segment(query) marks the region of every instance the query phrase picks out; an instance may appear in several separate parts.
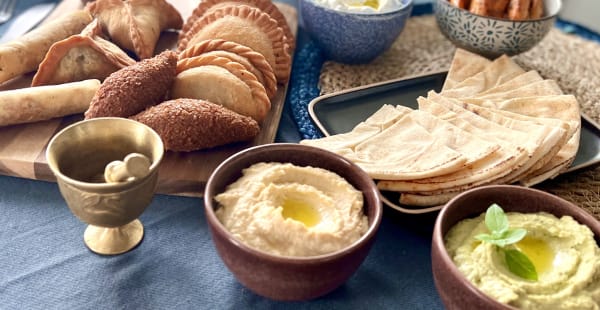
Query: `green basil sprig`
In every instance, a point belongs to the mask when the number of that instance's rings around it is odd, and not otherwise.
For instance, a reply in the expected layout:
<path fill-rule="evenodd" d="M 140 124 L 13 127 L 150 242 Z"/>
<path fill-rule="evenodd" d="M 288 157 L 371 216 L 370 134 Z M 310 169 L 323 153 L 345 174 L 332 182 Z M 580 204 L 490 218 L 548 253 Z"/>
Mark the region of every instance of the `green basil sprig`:
<path fill-rule="evenodd" d="M 494 203 L 487 210 L 485 216 L 485 222 L 486 226 L 490 232 L 489 234 L 480 234 L 474 237 L 478 240 L 494 244 L 504 255 L 505 261 L 510 272 L 524 279 L 538 281 L 538 275 L 534 265 L 526 255 L 514 247 L 514 244 L 523 239 L 528 232 L 524 229 L 520 228 L 510 229 L 508 219 L 502 208 Z"/>

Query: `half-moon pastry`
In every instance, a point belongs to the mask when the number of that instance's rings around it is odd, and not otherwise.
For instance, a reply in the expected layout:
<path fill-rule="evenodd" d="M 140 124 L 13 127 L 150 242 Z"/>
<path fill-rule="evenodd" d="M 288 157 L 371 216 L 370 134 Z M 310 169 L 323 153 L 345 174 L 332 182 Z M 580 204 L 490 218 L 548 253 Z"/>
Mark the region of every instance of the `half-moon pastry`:
<path fill-rule="evenodd" d="M 84 80 L 70 83 L 33 87 L 2 91 L 0 93 L 0 126 L 39 121 L 74 114 L 82 113 L 88 108 L 95 93 L 100 86 L 100 80 Z"/>
<path fill-rule="evenodd" d="M 212 10 L 220 8 L 230 4 L 236 4 L 236 3 L 248 5 L 257 8 L 266 13 L 272 18 L 276 20 L 279 26 L 283 31 L 286 38 L 285 41 L 292 50 L 295 46 L 295 41 L 294 36 L 284 16 L 279 9 L 275 6 L 271 0 L 204 0 L 199 3 L 197 7 L 196 7 L 183 25 L 181 35 L 189 30 L 197 20 L 207 13 L 210 13 Z"/>
<path fill-rule="evenodd" d="M 179 42 L 178 49 L 181 51 L 188 47 L 205 40 L 217 38 L 235 42 L 249 47 L 257 52 L 262 54 L 272 67 L 277 78 L 281 82 L 286 81 L 289 76 L 291 58 L 285 44 L 284 40 L 285 36 L 282 29 L 278 26 L 276 21 L 267 14 L 258 9 L 245 5 L 227 5 L 210 12 L 198 20 Z"/>
<path fill-rule="evenodd" d="M 35 71 L 44 58 L 47 52 L 54 43 L 70 36 L 81 32 L 92 20 L 92 16 L 86 11 L 80 10 L 62 16 L 53 21 L 46 23 L 13 41 L 0 45 L 0 83 L 25 73 Z"/>
<path fill-rule="evenodd" d="M 193 98 L 206 100 L 223 106 L 237 113 L 251 117 L 259 122 L 263 120 L 270 109 L 270 101 L 263 86 L 252 73 L 246 70 L 243 65 L 224 57 L 202 54 L 202 55 L 184 59 L 179 62 L 177 71 L 179 72 L 175 78 L 171 91 L 171 98 Z"/>
<path fill-rule="evenodd" d="M 167 150 L 178 151 L 191 151 L 213 147 L 235 142 L 249 140 L 255 137 L 259 131 L 259 124 L 251 118 L 239 114 L 219 105 L 202 100 L 182 98 L 180 99 L 170 100 L 149 108 L 131 118 L 147 125 L 155 130 L 162 139 Z"/>
<path fill-rule="evenodd" d="M 88 119 L 98 117 L 128 117 L 138 113 L 150 106 L 154 105 L 163 101 L 171 85 L 176 73 L 177 54 L 172 51 L 166 51 L 152 58 L 143 60 L 113 73 L 104 81 L 102 85 L 93 98 L 89 108 L 85 113 L 85 118 Z"/>
<path fill-rule="evenodd" d="M 250 48 L 237 43 L 220 39 L 212 39 L 203 41 L 193 45 L 182 52 L 179 56 L 180 62 L 185 58 L 189 58 L 203 54 L 209 54 L 229 58 L 234 61 L 241 63 L 248 71 L 252 72 L 263 85 L 269 98 L 273 98 L 277 90 L 277 82 L 272 68 L 262 54 L 255 51 Z"/>
<path fill-rule="evenodd" d="M 128 56 L 125 52 L 111 42 L 104 39 L 94 34 L 93 28 L 97 26 L 97 21 L 93 21 L 80 35 L 74 35 L 52 45 L 44 59 L 40 64 L 37 72 L 33 78 L 31 86 L 35 86 L 53 84 L 58 84 L 83 80 L 88 79 L 94 79 L 103 80 L 112 73 L 126 66 L 133 65 L 136 61 Z"/>
<path fill-rule="evenodd" d="M 124 49 L 132 51 L 141 59 L 150 58 L 154 54 L 154 50 L 161 32 L 166 29 L 177 29 L 181 28 L 183 21 L 178 11 L 170 4 L 163 0 L 98 0 L 88 4 L 86 8 L 98 19 L 104 30 L 109 36 L 111 40 Z"/>

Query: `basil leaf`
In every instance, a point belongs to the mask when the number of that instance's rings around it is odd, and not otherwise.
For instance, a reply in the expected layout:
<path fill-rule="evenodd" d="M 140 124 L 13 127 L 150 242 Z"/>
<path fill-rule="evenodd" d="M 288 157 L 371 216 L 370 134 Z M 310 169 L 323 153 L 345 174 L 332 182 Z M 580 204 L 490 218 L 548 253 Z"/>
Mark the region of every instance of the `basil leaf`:
<path fill-rule="evenodd" d="M 504 250 L 505 254 L 505 258 L 507 265 L 508 269 L 514 274 L 524 279 L 536 281 L 538 280 L 538 276 L 535 267 L 528 257 L 524 254 L 518 250 L 514 249 L 508 249 Z"/>
<path fill-rule="evenodd" d="M 508 219 L 501 207 L 494 203 L 487 209 L 485 217 L 485 223 L 487 227 L 491 232 L 493 236 L 499 237 L 507 231 L 509 227 Z"/>
<path fill-rule="evenodd" d="M 526 229 L 520 228 L 516 228 L 518 229 L 512 229 L 507 231 L 503 234 L 502 239 L 504 239 L 507 245 L 516 243 L 523 239 L 527 233 Z"/>
<path fill-rule="evenodd" d="M 482 233 L 484 234 L 479 234 L 475 236 L 475 239 L 486 242 L 491 242 L 496 239 L 493 237 L 495 236 L 491 236 L 493 235 Z"/>

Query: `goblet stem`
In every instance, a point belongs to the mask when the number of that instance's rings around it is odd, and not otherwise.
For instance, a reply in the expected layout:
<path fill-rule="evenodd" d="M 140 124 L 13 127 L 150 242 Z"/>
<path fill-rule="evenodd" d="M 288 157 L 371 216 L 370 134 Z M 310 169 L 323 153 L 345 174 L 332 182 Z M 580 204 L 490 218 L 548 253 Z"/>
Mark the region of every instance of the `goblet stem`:
<path fill-rule="evenodd" d="M 87 247 L 93 252 L 104 255 L 112 255 L 121 254 L 132 249 L 140 243 L 143 237 L 144 231 L 142 223 L 137 218 L 131 222 L 122 226 L 109 228 L 89 224 L 84 233 L 84 241 Z"/>

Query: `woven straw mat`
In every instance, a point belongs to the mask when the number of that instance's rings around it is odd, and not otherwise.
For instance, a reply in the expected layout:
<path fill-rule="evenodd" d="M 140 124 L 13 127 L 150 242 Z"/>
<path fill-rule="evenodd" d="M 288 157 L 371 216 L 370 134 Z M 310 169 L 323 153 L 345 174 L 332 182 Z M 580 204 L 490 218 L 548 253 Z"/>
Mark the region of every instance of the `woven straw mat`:
<path fill-rule="evenodd" d="M 372 62 L 365 65 L 348 65 L 327 61 L 323 66 L 320 77 L 319 86 L 322 94 L 387 80 L 448 70 L 455 48 L 438 30 L 434 16 L 412 17 L 407 23 L 404 30 L 389 50 Z M 575 36 L 566 34 L 556 28 L 551 30 L 544 40 L 530 51 L 514 57 L 515 61 L 526 70 L 535 69 L 545 78 L 556 80 L 564 92 L 576 96 L 581 106 L 581 111 L 600 123 L 600 47 L 598 43 Z M 548 180 L 536 186 L 536 188 L 552 193 L 573 202 L 594 215 L 600 221 L 600 165 L 594 165 L 580 170 L 559 176 L 552 180 Z"/>

